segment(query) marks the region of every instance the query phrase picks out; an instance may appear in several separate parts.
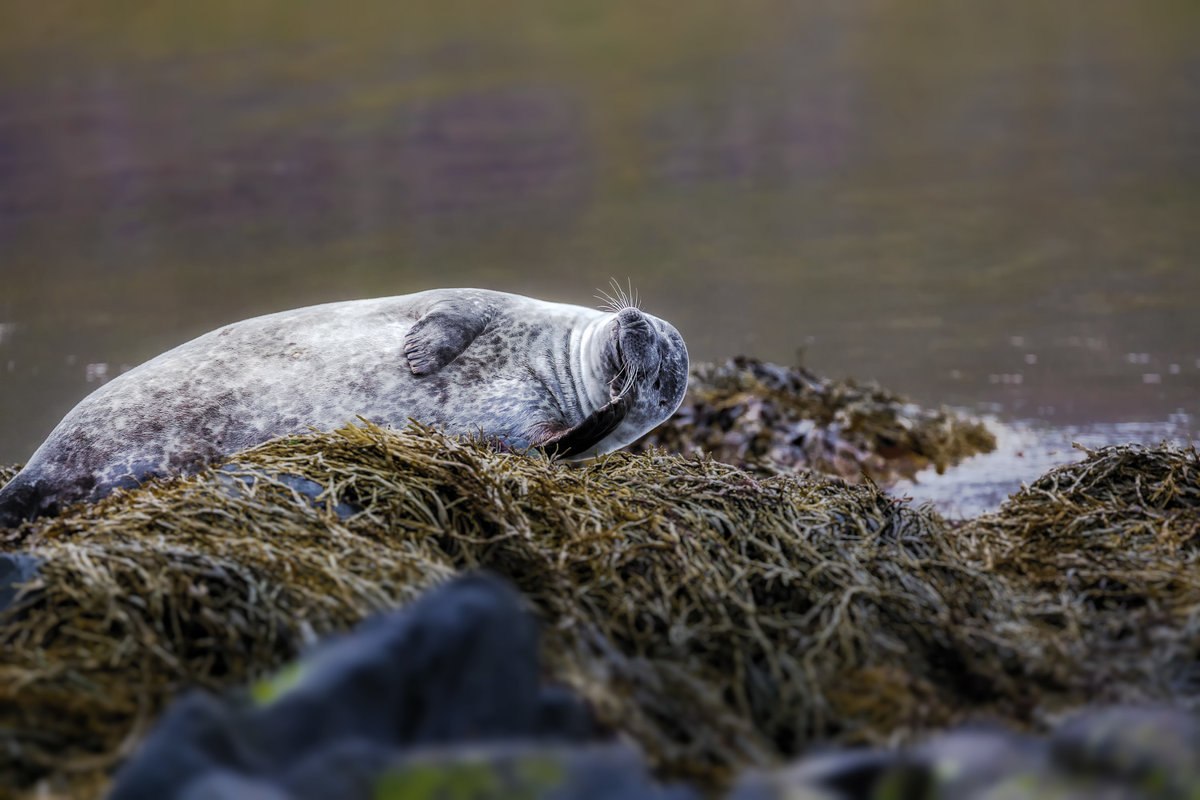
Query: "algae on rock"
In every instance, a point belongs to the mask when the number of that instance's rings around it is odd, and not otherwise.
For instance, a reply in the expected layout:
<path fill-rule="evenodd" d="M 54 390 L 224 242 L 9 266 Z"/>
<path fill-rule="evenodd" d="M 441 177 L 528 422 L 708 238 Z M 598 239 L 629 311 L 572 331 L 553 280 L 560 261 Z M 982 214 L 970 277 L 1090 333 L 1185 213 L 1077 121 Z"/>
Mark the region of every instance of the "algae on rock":
<path fill-rule="evenodd" d="M 939 472 L 966 457 L 995 449 L 995 438 L 981 422 L 965 418 L 947 409 L 926 409 L 871 384 L 820 378 L 802 367 L 789 368 L 742 356 L 721 364 L 693 364 L 688 391 L 678 412 L 635 445 L 634 449 L 659 446 L 684 454 L 701 452 L 760 474 L 786 473 L 806 468 L 857 481 L 865 474 L 885 482 L 932 464 Z"/>

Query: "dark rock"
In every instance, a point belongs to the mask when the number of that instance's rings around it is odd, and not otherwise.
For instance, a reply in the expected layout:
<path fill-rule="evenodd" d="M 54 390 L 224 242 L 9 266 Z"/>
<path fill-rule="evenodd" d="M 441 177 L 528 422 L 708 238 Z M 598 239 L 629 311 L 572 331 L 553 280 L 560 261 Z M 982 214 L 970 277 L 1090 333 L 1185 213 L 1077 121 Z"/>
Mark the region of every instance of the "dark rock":
<path fill-rule="evenodd" d="M 1078 774 L 1124 780 L 1148 791 L 1191 797 L 1200 796 L 1200 722 L 1193 714 L 1172 708 L 1116 706 L 1085 711 L 1060 724 L 1052 734 L 1050 746 L 1056 763 Z"/>
<path fill-rule="evenodd" d="M 924 766 L 913 761 L 904 752 L 874 749 L 861 749 L 829 752 L 811 755 L 786 768 L 767 773 L 759 773 L 743 778 L 729 800 L 745 800 L 794 798 L 808 800 L 834 800 L 883 796 L 903 800 L 925 798 L 931 779 Z"/>
<path fill-rule="evenodd" d="M 1049 759 L 1045 744 L 1038 740 L 999 729 L 975 728 L 968 727 L 938 735 L 910 751 L 912 760 L 924 765 L 931 778 L 932 796 L 939 798 L 960 798 L 973 797 L 1012 776 L 1032 775 L 1046 772 Z"/>
<path fill-rule="evenodd" d="M 461 745 L 432 749 L 421 749 L 404 756 L 393 755 L 384 764 L 374 760 L 382 754 L 363 743 L 347 743 L 314 756 L 275 784 L 229 771 L 213 772 L 190 784 L 179 800 L 438 800 L 451 797 L 460 800 L 495 800 L 523 798 L 547 800 L 700 800 L 696 792 L 683 788 L 658 786 L 653 782 L 640 755 L 624 745 L 573 746 L 528 744 Z"/>
<path fill-rule="evenodd" d="M 4 614 L 16 602 L 20 591 L 19 586 L 33 580 L 36 576 L 42 560 L 34 556 L 18 553 L 0 553 L 0 615 Z"/>
<path fill-rule="evenodd" d="M 478 575 L 462 578 L 425 596 L 406 611 L 368 620 L 354 635 L 328 644 L 304 662 L 299 682 L 256 712 L 254 729 L 262 751 L 287 761 L 306 750 L 347 737 L 404 745 L 540 736 L 542 709 L 536 625 L 523 608 L 519 594 L 498 579 Z"/>
<path fill-rule="evenodd" d="M 326 487 L 317 482 L 302 476 L 276 472 L 265 472 L 259 469 L 234 462 L 221 466 L 217 471 L 217 478 L 232 489 L 242 489 L 253 485 L 257 479 L 262 478 L 285 486 L 304 499 L 315 508 L 322 510 L 327 509 L 327 501 L 320 499 Z M 349 501 L 341 500 L 332 509 L 335 515 L 344 520 L 362 511 L 361 507 Z"/>
<path fill-rule="evenodd" d="M 551 800 L 700 800 L 697 794 L 687 788 L 658 786 L 652 779 L 640 754 L 623 745 L 578 746 L 513 744 L 475 746 L 459 746 L 415 752 L 383 768 L 368 787 L 338 783 L 346 774 L 342 766 L 331 764 L 325 775 L 327 779 L 320 792 L 310 791 L 318 783 L 309 776 L 303 781 L 289 782 L 288 787 L 296 800 L 336 797 L 387 800 L 435 800 L 445 797 L 479 800 L 498 798 L 535 798 Z"/>
<path fill-rule="evenodd" d="M 234 711 L 224 701 L 202 692 L 192 692 L 178 699 L 162 717 L 133 760 L 119 772 L 109 800 L 134 800 L 181 797 L 184 788 L 201 776 L 229 771 L 240 773 L 252 772 L 260 766 L 260 761 L 248 749 L 241 736 L 242 728 Z"/>
<path fill-rule="evenodd" d="M 1147 795 L 1130 786 L 1115 784 L 1101 780 L 1073 778 L 1049 771 L 1016 774 L 1007 776 L 984 791 L 961 795 L 939 793 L 932 796 L 938 800 L 1151 800 L 1156 795 Z"/>
<path fill-rule="evenodd" d="M 584 704 L 560 688 L 541 688 L 536 626 L 516 592 L 497 578 L 472 574 L 433 591 L 403 611 L 367 620 L 354 634 L 331 641 L 254 692 L 258 703 L 239 706 L 200 693 L 185 696 L 169 710 L 137 755 L 118 775 L 113 799 L 181 797 L 183 791 L 215 791 L 243 780 L 287 789 L 297 796 L 354 796 L 353 791 L 369 789 L 373 775 L 413 746 L 468 742 L 525 741 L 583 741 L 596 736 L 597 730 Z M 323 785 L 320 776 L 333 776 L 341 783 Z M 323 795 L 295 794 L 322 786 Z"/>
<path fill-rule="evenodd" d="M 208 773 L 190 784 L 178 795 L 179 800 L 295 800 L 286 791 L 268 782 L 227 771 L 218 771 Z"/>

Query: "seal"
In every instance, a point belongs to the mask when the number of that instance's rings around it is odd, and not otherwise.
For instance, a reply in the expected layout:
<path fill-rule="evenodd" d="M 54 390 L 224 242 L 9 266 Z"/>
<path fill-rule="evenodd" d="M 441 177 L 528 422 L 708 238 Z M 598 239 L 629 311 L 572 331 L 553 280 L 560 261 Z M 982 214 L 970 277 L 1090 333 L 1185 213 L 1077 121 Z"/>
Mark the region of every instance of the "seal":
<path fill-rule="evenodd" d="M 168 351 L 106 383 L 73 408 L 0 493 L 0 527 L 56 512 L 69 503 L 97 500 L 119 487 L 131 488 L 152 477 L 191 472 L 249 446 L 310 427 L 331 430 L 359 417 L 400 428 L 411 418 L 455 434 L 480 433 L 514 449 L 541 447 L 558 456 L 579 460 L 615 450 L 636 440 L 676 411 L 687 387 L 688 357 L 684 341 L 674 326 L 627 303 L 600 310 L 481 289 L 439 289 L 401 296 L 332 303 L 267 315 L 224 326 Z"/>

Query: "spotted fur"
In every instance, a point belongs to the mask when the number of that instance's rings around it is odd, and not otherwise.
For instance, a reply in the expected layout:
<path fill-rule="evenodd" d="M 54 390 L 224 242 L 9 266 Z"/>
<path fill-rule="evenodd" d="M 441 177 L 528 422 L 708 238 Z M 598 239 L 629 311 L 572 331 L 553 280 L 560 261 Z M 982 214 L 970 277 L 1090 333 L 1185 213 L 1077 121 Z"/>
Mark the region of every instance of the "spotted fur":
<path fill-rule="evenodd" d="M 148 477 L 191 470 L 278 435 L 314 428 L 329 430 L 361 417 L 400 428 L 411 418 L 456 433 L 480 432 L 518 449 L 538 444 L 579 459 L 610 451 L 632 442 L 675 412 L 687 387 L 688 358 L 683 339 L 671 325 L 630 306 L 609 312 L 478 289 L 448 289 L 403 296 L 327 304 L 263 316 L 225 326 L 175 348 L 110 381 L 74 407 L 0 494 L 0 526 L 52 512 L 77 500 L 95 501 L 118 487 L 134 486 Z"/>

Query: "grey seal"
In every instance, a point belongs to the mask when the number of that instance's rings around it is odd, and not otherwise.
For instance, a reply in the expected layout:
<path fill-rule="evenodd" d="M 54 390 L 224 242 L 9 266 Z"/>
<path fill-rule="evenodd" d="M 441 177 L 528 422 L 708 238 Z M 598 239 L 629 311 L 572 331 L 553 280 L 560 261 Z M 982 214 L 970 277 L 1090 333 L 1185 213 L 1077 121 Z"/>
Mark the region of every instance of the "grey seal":
<path fill-rule="evenodd" d="M 190 471 L 275 436 L 314 428 L 331 430 L 359 417 L 401 428 L 411 418 L 455 434 L 480 433 L 517 450 L 537 445 L 566 458 L 581 459 L 619 449 L 667 419 L 681 403 L 689 374 L 685 341 L 672 325 L 626 303 L 599 310 L 482 289 L 439 289 L 401 296 L 331 303 L 272 314 L 229 324 L 168 351 L 101 386 L 70 411 L 0 494 L 0 527 L 54 512 L 73 502 L 98 500 L 118 487 L 132 487 L 151 477 Z"/>

